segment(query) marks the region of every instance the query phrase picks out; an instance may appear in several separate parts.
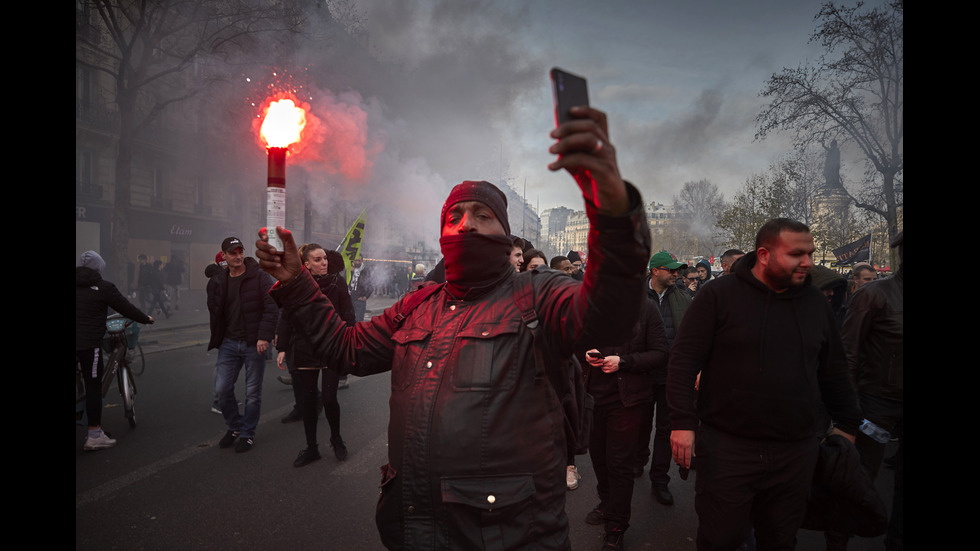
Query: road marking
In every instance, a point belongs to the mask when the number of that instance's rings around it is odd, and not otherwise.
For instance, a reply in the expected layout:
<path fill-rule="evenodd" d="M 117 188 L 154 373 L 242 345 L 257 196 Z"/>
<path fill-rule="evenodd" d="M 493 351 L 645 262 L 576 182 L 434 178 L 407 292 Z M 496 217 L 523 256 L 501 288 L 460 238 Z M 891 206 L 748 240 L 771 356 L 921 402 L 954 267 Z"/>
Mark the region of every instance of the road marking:
<path fill-rule="evenodd" d="M 164 458 L 76 495 L 76 509 L 99 500 L 144 479 L 152 476 L 167 468 L 214 448 L 221 437 L 210 439 L 188 447 Z M 331 475 L 364 474 L 379 466 L 378 458 L 387 458 L 387 425 L 381 434 L 369 442 L 365 448 L 349 455 L 349 459 L 331 471 Z M 264 414 L 260 418 L 260 425 L 273 421 L 277 422 L 294 407 L 292 403 Z"/>

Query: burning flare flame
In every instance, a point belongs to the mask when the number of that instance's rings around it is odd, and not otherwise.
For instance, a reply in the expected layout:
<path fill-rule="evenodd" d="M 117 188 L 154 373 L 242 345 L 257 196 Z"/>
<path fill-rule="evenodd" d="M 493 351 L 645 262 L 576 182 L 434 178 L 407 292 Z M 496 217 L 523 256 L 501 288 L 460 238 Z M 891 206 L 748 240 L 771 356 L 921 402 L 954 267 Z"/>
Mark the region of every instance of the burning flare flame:
<path fill-rule="evenodd" d="M 281 99 L 270 103 L 260 129 L 260 135 L 268 148 L 285 148 L 300 141 L 300 136 L 307 122 L 305 109 L 298 107 L 292 99 Z"/>

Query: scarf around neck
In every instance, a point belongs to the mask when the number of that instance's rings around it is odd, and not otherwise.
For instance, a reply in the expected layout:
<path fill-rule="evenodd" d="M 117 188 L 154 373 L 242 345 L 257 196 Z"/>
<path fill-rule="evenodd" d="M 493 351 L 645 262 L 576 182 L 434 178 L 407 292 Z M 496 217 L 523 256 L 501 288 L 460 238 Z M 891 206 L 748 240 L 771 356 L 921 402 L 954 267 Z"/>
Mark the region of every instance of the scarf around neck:
<path fill-rule="evenodd" d="M 504 235 L 491 235 L 469 232 L 467 233 L 440 237 L 440 245 L 445 261 L 446 280 L 449 292 L 454 298 L 469 300 L 479 297 L 496 287 L 499 283 L 516 271 L 508 258 L 513 247 L 511 239 Z"/>

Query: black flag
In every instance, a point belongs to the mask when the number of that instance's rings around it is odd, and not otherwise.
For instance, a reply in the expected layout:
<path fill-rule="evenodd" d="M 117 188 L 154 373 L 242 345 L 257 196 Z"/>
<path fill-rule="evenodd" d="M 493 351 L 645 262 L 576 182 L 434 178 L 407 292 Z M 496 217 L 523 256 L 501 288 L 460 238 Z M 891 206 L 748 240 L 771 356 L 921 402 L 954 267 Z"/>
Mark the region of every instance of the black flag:
<path fill-rule="evenodd" d="M 871 235 L 870 233 L 853 242 L 833 250 L 833 252 L 839 264 L 851 265 L 857 262 L 868 261 L 870 257 L 870 251 Z"/>

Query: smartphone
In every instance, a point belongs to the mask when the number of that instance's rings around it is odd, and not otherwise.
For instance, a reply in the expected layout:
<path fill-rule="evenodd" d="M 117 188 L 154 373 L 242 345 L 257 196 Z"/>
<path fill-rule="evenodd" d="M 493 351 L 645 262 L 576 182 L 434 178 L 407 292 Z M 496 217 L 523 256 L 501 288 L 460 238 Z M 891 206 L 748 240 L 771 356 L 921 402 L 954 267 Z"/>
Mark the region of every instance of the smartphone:
<path fill-rule="evenodd" d="M 604 357 L 601 353 L 595 352 L 588 352 L 587 354 L 590 358 L 597 359 L 603 359 Z"/>
<path fill-rule="evenodd" d="M 555 109 L 556 127 L 573 118 L 570 114 L 570 108 L 576 106 L 589 106 L 587 83 L 585 78 L 567 72 L 556 67 L 551 70 L 551 76 Z"/>

